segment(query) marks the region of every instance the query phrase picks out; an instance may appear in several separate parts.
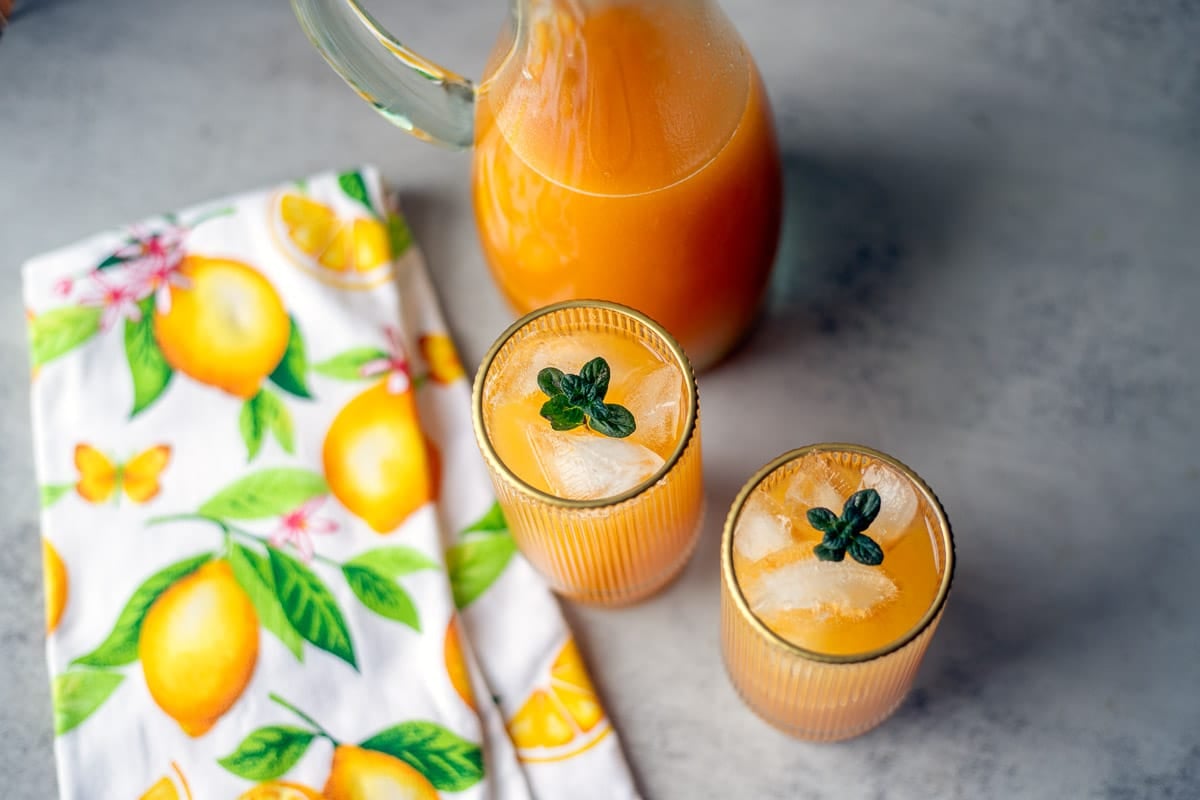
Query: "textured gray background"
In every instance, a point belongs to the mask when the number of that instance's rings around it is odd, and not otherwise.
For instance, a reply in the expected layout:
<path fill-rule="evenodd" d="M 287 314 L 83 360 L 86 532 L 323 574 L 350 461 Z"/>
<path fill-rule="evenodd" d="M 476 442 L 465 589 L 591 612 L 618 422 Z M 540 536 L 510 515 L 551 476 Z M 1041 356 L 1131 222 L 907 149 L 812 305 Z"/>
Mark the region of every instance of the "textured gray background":
<path fill-rule="evenodd" d="M 702 381 L 711 518 L 694 561 L 670 591 L 629 612 L 569 609 L 645 794 L 651 798 L 1194 798 L 1200 795 L 1200 543 L 1194 507 L 1199 490 L 1200 278 L 1200 6 L 1190 0 L 725 0 L 724 5 L 759 59 L 776 111 L 788 169 L 788 224 L 769 308 L 745 349 Z M 31 255 L 127 220 L 333 166 L 373 160 L 400 188 L 466 357 L 474 364 L 509 316 L 486 277 L 470 217 L 467 156 L 438 152 L 389 127 L 354 96 L 311 50 L 283 1 L 30 0 L 0 45 L 0 372 L 0 750 L 6 797 L 51 798 L 54 793 L 49 706 L 43 662 L 37 503 L 32 474 L 18 265 Z M 789 446 L 826 439 L 855 439 L 892 452 L 918 469 L 943 497 L 955 526 L 961 563 L 945 619 L 910 699 L 888 725 L 856 741 L 829 747 L 794 742 L 763 725 L 740 704 L 724 676 L 717 650 L 717 543 L 720 518 L 738 486 L 756 467 Z M 376 2 L 401 35 L 469 74 L 477 74 L 504 11 L 499 1 Z"/>

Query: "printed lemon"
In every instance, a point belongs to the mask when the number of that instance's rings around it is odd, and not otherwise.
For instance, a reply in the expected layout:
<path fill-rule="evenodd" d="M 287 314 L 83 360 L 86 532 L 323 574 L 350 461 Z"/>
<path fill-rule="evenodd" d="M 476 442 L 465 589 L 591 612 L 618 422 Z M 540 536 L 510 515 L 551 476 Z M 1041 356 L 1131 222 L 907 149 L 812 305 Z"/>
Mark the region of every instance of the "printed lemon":
<path fill-rule="evenodd" d="M 139 639 L 139 655 L 148 689 L 155 702 L 192 737 L 203 735 L 238 700 L 252 676 L 256 665 L 259 646 L 259 623 L 254 607 L 235 579 L 231 567 L 226 561 L 218 559 L 207 563 L 166 590 L 152 605 L 143 622 Z"/>
<path fill-rule="evenodd" d="M 429 334 L 419 338 L 418 344 L 424 358 L 429 367 L 431 379 L 440 384 L 448 384 L 460 379 L 464 376 L 464 370 L 458 356 L 452 340 L 444 334 Z"/>
<path fill-rule="evenodd" d="M 391 278 L 391 246 L 387 226 L 377 219 L 366 217 L 343 218 L 327 205 L 298 193 L 282 193 L 273 205 L 272 227 L 279 245 L 292 261 L 314 277 L 342 288 L 372 288 Z"/>
<path fill-rule="evenodd" d="M 451 620 L 446 630 L 443 649 L 444 661 L 449 679 L 453 687 L 464 703 L 473 710 L 477 710 L 468 670 L 464 656 L 458 626 L 458 617 L 454 616 Z"/>
<path fill-rule="evenodd" d="M 406 763 L 390 755 L 353 746 L 343 745 L 335 750 L 330 774 L 322 792 L 326 800 L 423 800 L 438 800 L 438 793 L 424 776 Z"/>
<path fill-rule="evenodd" d="M 48 539 L 43 538 L 43 560 L 46 626 L 47 633 L 53 632 L 59 624 L 67 602 L 69 588 L 68 575 L 64 564 L 56 550 Z"/>
<path fill-rule="evenodd" d="M 177 764 L 171 762 L 171 768 L 177 780 L 173 779 L 168 773 L 156 781 L 138 800 L 192 800 L 192 795 L 187 782 Z"/>
<path fill-rule="evenodd" d="M 398 394 L 390 393 L 384 381 L 352 398 L 336 415 L 326 434 L 323 447 L 323 461 L 326 479 L 331 491 L 343 505 L 380 534 L 395 530 L 411 513 L 437 496 L 438 471 L 437 456 L 420 428 L 414 395 L 411 390 Z"/>
<path fill-rule="evenodd" d="M 301 785 L 288 782 L 269 781 L 258 785 L 239 796 L 238 800 L 324 800 L 323 795 L 313 789 Z"/>
<path fill-rule="evenodd" d="M 142 795 L 138 800 L 180 800 L 181 796 L 174 785 L 169 778 L 165 776 L 161 778 Z"/>
<path fill-rule="evenodd" d="M 179 270 L 187 281 L 187 286 L 170 286 L 170 309 L 165 313 L 155 312 L 153 333 L 169 366 L 202 383 L 220 388 L 238 397 L 249 398 L 257 393 L 262 382 L 277 366 L 287 349 L 291 323 L 279 295 L 265 277 L 247 264 L 230 260 L 187 256 Z"/>
<path fill-rule="evenodd" d="M 605 717 L 574 641 L 569 638 L 551 665 L 547 684 L 535 689 L 509 721 L 507 726 L 519 759 L 526 762 L 544 762 L 564 760 L 592 747 L 604 738 L 611 729 Z"/>

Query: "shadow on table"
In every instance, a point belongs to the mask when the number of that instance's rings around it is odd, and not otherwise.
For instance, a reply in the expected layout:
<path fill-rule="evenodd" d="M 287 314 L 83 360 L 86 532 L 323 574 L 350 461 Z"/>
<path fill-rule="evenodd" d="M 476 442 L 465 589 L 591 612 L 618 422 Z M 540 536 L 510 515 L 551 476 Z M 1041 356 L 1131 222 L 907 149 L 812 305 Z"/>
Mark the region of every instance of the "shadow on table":
<path fill-rule="evenodd" d="M 974 171 L 951 160 L 883 153 L 824 155 L 820 153 L 784 152 L 785 206 L 780 246 L 764 306 L 756 327 L 729 360 L 773 358 L 796 337 L 850 337 L 863 330 L 872 316 L 887 314 L 912 291 L 936 291 L 937 271 L 947 266 L 945 260 L 933 257 L 958 230 L 964 214 L 969 212 Z"/>

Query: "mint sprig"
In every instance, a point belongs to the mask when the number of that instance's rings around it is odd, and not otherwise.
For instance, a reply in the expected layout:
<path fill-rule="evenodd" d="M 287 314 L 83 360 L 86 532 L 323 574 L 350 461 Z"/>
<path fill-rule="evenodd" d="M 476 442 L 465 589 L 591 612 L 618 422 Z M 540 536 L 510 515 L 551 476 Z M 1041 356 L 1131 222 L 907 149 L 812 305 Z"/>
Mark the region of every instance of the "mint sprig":
<path fill-rule="evenodd" d="M 597 357 L 584 364 L 578 375 L 565 373 L 553 366 L 540 369 L 537 378 L 538 387 L 550 398 L 540 408 L 540 415 L 549 421 L 555 431 L 568 431 L 586 424 L 593 431 L 612 438 L 625 438 L 637 430 L 633 414 L 624 406 L 604 402 L 611 376 L 609 365 L 603 357 Z"/>
<path fill-rule="evenodd" d="M 868 566 L 876 566 L 882 563 L 884 554 L 879 545 L 864 533 L 878 515 L 881 507 L 881 499 L 876 489 L 866 489 L 854 493 L 845 503 L 840 518 L 827 508 L 817 507 L 810 509 L 806 515 L 810 525 L 824 534 L 822 542 L 813 547 L 814 551 L 819 560 L 841 562 L 848 552 L 855 561 Z"/>

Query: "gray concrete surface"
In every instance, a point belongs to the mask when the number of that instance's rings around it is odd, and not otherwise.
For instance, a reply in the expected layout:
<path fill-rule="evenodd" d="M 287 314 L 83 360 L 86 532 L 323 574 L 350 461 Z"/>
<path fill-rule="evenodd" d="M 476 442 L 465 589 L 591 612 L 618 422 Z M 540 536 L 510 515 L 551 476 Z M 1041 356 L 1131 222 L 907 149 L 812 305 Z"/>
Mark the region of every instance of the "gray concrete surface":
<path fill-rule="evenodd" d="M 788 168 L 788 222 L 769 307 L 743 351 L 702 379 L 707 477 L 712 514 L 696 557 L 672 589 L 632 611 L 569 610 L 644 792 L 649 798 L 1176 798 L 1200 797 L 1200 540 L 1193 503 L 1200 492 L 1200 314 L 1200 7 L 1194 2 L 1103 0 L 725 0 L 724 5 L 759 59 L 776 111 Z M 284 3 L 28 0 L 0 44 L 0 370 L 0 770 L 8 798 L 53 798 L 51 718 L 43 660 L 37 506 L 31 460 L 19 265 L 27 257 L 123 221 L 324 168 L 372 160 L 400 188 L 466 357 L 474 363 L 510 316 L 488 280 L 472 226 L 467 188 L 469 156 L 436 151 L 389 127 L 354 96 L 311 50 Z M 756 467 L 790 445 L 851 438 L 892 452 L 921 471 L 943 498 L 956 528 L 960 566 L 946 616 L 911 697 L 886 727 L 851 743 L 821 747 L 792 741 L 764 725 L 740 704 L 723 673 L 717 649 L 718 523 L 739 485 Z M 475 75 L 504 12 L 500 2 L 376 3 L 382 16 L 412 42 Z"/>

